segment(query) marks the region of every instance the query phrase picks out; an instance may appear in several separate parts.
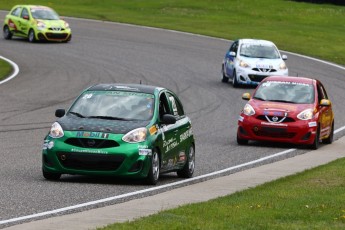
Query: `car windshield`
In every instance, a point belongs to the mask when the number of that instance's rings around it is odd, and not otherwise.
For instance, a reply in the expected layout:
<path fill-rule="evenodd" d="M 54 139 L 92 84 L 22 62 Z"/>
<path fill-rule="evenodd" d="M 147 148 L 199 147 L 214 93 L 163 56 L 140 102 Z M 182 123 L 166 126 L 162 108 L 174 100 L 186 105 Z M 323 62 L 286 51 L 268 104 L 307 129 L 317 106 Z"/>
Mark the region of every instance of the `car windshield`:
<path fill-rule="evenodd" d="M 256 58 L 275 59 L 281 58 L 280 57 L 279 53 L 275 46 L 270 45 L 252 44 L 242 44 L 240 50 L 240 55 L 245 57 Z"/>
<path fill-rule="evenodd" d="M 315 95 L 313 85 L 309 84 L 294 82 L 270 81 L 266 81 L 259 86 L 256 91 L 253 98 L 266 101 L 272 101 L 289 103 L 304 104 L 312 104 L 314 101 L 314 97 Z"/>
<path fill-rule="evenodd" d="M 52 10 L 48 8 L 31 8 L 31 12 L 32 16 L 34 19 L 51 20 L 59 20 L 59 17 L 57 13 Z"/>
<path fill-rule="evenodd" d="M 154 96 L 150 94 L 135 92 L 113 91 L 87 91 L 82 94 L 76 101 L 69 110 L 69 114 L 82 118 L 93 118 L 97 119 L 118 120 L 149 120 L 152 118 L 154 109 Z"/>

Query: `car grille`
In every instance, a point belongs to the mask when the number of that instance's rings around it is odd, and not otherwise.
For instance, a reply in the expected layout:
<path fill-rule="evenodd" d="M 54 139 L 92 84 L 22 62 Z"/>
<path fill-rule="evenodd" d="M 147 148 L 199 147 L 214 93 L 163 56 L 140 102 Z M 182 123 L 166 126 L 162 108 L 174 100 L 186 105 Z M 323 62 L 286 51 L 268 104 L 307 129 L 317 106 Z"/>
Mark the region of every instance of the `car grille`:
<path fill-rule="evenodd" d="M 293 132 L 287 132 L 287 130 L 286 128 L 274 127 L 263 127 L 257 130 L 254 127 L 253 131 L 255 134 L 255 135 L 264 137 L 277 138 L 292 138 L 297 134 Z"/>
<path fill-rule="evenodd" d="M 90 153 L 78 153 L 62 152 L 58 152 L 57 155 L 59 161 L 63 167 L 70 169 L 84 170 L 101 171 L 113 171 L 118 169 L 126 157 L 119 155 L 100 154 Z"/>
<path fill-rule="evenodd" d="M 51 33 L 49 32 L 45 34 L 48 39 L 67 39 L 68 35 L 67 33 Z"/>
<path fill-rule="evenodd" d="M 251 81 L 257 82 L 261 82 L 263 79 L 267 77 L 268 76 L 259 75 L 249 74 L 248 77 L 249 77 Z"/>
<path fill-rule="evenodd" d="M 278 70 L 274 69 L 262 68 L 253 68 L 252 70 L 254 71 L 268 73 L 272 72 L 276 72 Z"/>
<path fill-rule="evenodd" d="M 119 145 L 116 141 L 112 140 L 99 139 L 85 138 L 67 138 L 69 139 L 65 140 L 65 143 L 73 146 L 87 148 L 107 148 L 118 147 Z"/>
<path fill-rule="evenodd" d="M 285 117 L 279 116 L 266 116 L 270 119 L 268 120 L 265 115 L 260 115 L 256 117 L 258 120 L 267 121 L 273 121 L 273 117 L 277 117 L 278 119 L 278 121 L 280 121 Z M 290 117 L 286 117 L 281 123 L 294 122 L 296 121 L 294 119 Z"/>

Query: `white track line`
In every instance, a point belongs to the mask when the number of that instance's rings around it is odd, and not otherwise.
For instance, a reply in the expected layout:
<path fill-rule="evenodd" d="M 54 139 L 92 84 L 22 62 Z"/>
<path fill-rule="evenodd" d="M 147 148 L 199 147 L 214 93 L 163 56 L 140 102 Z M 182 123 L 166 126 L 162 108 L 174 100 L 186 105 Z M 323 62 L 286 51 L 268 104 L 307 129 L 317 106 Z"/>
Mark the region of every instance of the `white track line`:
<path fill-rule="evenodd" d="M 0 84 L 2 84 L 12 79 L 17 76 L 19 72 L 19 68 L 17 64 L 10 60 L 2 56 L 0 56 L 0 59 L 2 59 L 6 61 L 11 64 L 14 70 L 12 74 L 7 78 L 1 81 L 0 80 Z"/>

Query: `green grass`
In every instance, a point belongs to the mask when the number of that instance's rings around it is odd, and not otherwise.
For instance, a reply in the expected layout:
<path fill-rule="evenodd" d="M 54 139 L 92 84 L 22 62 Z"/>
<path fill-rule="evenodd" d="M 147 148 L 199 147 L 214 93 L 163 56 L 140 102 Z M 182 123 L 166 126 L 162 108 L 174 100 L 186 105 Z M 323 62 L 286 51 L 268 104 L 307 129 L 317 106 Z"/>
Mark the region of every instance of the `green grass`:
<path fill-rule="evenodd" d="M 143 230 L 160 229 L 237 229 L 254 229 L 252 230 L 267 229 L 323 229 L 345 229 L 345 166 L 345 159 L 340 159 L 329 164 L 291 176 L 231 195 L 219 198 L 206 202 L 187 205 L 174 209 L 166 211 L 130 222 L 113 224 L 101 229 L 105 230 L 126 229 L 139 229 Z"/>
<path fill-rule="evenodd" d="M 275 42 L 280 49 L 319 58 L 341 64 L 345 64 L 345 7 L 321 4 L 298 3 L 286 0 L 97 0 L 52 0 L 48 1 L 22 0 L 0 0 L 0 9 L 9 10 L 14 4 L 41 4 L 53 7 L 60 15 L 120 22 L 164 28 L 201 34 L 233 40 L 238 38 L 247 37 L 267 39 Z M 344 158 L 328 165 L 241 192 L 204 203 L 187 205 L 124 224 L 116 224 L 103 229 L 160 229 L 164 228 L 175 229 L 345 229 L 345 177 Z M 7 74 L 2 72 L 3 68 L 0 61 L 0 75 Z"/>
<path fill-rule="evenodd" d="M 0 81 L 1 81 L 12 72 L 12 68 L 11 65 L 2 59 L 0 59 Z"/>

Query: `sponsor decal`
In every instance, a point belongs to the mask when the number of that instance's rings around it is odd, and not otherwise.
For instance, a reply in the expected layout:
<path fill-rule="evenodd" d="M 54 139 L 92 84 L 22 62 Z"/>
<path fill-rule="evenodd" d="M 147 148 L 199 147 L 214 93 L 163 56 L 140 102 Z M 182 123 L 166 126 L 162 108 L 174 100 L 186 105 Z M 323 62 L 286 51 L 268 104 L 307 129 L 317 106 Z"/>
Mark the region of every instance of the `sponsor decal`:
<path fill-rule="evenodd" d="M 152 154 L 152 150 L 150 149 L 139 149 L 138 153 L 140 154 L 138 155 L 145 156 L 151 156 Z"/>
<path fill-rule="evenodd" d="M 238 120 L 241 122 L 243 122 L 244 118 L 245 117 L 239 116 Z"/>
<path fill-rule="evenodd" d="M 272 122 L 270 123 L 271 122 L 261 122 L 261 125 L 278 126 L 288 127 L 287 126 L 289 125 L 286 124 Z"/>
<path fill-rule="evenodd" d="M 186 160 L 186 156 L 185 152 L 180 152 L 179 155 L 179 160 L 177 161 L 181 162 L 185 162 Z"/>
<path fill-rule="evenodd" d="M 93 154 L 91 153 L 98 154 L 108 154 L 108 152 L 106 151 L 95 149 L 77 149 L 73 148 L 72 147 L 71 152 L 84 153 L 89 153 Z"/>
<path fill-rule="evenodd" d="M 308 125 L 310 127 L 316 127 L 317 126 L 317 122 L 315 121 L 313 122 L 309 122 Z"/>
<path fill-rule="evenodd" d="M 109 135 L 108 133 L 102 133 L 101 137 L 105 139 L 108 139 Z"/>
<path fill-rule="evenodd" d="M 184 141 L 185 140 L 191 136 L 193 135 L 193 133 L 192 129 L 190 129 L 180 135 L 180 142 Z"/>
<path fill-rule="evenodd" d="M 165 152 L 167 152 L 171 150 L 177 146 L 178 144 L 177 140 L 175 139 L 177 138 L 171 138 L 171 139 L 163 141 L 163 148 L 165 148 Z"/>
<path fill-rule="evenodd" d="M 42 149 L 44 150 L 51 149 L 54 147 L 54 142 L 53 141 L 45 140 L 44 141 Z"/>
<path fill-rule="evenodd" d="M 96 132 L 79 131 L 78 131 L 76 135 L 76 137 L 97 138 L 102 138 L 106 139 L 110 136 L 109 135 L 108 133 Z"/>
<path fill-rule="evenodd" d="M 150 127 L 149 130 L 150 134 L 153 135 L 157 133 L 157 129 L 156 125 L 154 125 Z"/>

